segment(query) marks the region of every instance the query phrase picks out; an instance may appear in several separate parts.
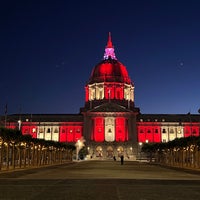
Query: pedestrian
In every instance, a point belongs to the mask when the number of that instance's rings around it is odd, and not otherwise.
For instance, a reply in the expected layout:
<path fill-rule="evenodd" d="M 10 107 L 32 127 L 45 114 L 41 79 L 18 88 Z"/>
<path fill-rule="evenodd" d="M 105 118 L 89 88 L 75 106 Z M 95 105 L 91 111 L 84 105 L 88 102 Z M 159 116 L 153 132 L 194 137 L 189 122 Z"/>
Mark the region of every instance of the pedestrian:
<path fill-rule="evenodd" d="M 120 158 L 121 158 L 121 165 L 123 165 L 124 161 L 124 156 L 122 154 Z"/>
<path fill-rule="evenodd" d="M 113 155 L 113 160 L 116 161 L 116 157 L 114 156 Z"/>

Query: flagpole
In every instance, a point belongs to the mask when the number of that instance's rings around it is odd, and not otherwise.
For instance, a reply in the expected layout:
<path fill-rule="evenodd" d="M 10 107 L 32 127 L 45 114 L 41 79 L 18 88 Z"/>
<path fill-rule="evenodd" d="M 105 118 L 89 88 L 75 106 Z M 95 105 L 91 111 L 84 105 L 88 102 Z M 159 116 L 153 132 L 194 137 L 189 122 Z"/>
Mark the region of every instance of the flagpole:
<path fill-rule="evenodd" d="M 6 102 L 5 109 L 5 127 L 6 129 L 7 121 L 7 104 Z"/>

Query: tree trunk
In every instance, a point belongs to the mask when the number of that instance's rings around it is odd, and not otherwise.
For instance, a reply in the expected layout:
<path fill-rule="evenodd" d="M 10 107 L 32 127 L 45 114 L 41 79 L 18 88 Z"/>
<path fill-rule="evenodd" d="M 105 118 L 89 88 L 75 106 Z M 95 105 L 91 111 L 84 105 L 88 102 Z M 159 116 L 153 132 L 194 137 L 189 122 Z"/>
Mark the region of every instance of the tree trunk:
<path fill-rule="evenodd" d="M 9 161 L 10 163 L 9 157 L 10 145 L 11 144 L 7 143 L 6 154 L 6 169 L 9 170 Z"/>
<path fill-rule="evenodd" d="M 16 155 L 15 148 L 15 143 L 13 143 L 12 146 L 12 154 L 11 152 L 12 164 L 14 170 L 15 168 L 15 156 L 16 158 L 15 153 Z"/>
<path fill-rule="evenodd" d="M 23 167 L 26 168 L 27 156 L 27 145 L 25 143 L 24 150 L 24 163 Z"/>
<path fill-rule="evenodd" d="M 4 157 L 4 142 L 2 141 L 0 149 L 0 170 L 2 170 Z"/>

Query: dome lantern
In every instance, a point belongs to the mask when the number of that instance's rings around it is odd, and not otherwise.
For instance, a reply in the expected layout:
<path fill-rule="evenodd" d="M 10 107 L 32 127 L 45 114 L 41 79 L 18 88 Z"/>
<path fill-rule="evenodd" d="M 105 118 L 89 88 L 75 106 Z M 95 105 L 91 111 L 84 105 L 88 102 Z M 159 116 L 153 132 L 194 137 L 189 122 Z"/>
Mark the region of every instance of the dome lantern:
<path fill-rule="evenodd" d="M 115 55 L 114 48 L 112 44 L 111 35 L 110 31 L 109 33 L 107 45 L 105 49 L 104 58 L 104 60 L 111 58 L 112 59 L 117 60 Z"/>

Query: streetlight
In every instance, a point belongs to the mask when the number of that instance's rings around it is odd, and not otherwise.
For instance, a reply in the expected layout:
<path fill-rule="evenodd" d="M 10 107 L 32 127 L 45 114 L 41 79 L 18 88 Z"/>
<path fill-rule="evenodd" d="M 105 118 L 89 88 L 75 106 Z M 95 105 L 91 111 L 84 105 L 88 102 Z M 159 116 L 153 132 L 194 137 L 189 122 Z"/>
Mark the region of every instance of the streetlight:
<path fill-rule="evenodd" d="M 133 156 L 133 149 L 134 148 L 130 147 L 130 158 L 134 157 Z"/>
<path fill-rule="evenodd" d="M 139 142 L 139 157 L 140 155 L 139 159 L 141 162 L 141 154 L 142 142 Z"/>
<path fill-rule="evenodd" d="M 79 140 L 78 139 L 75 145 L 76 147 L 76 160 L 80 159 L 78 158 L 79 156 L 78 157 L 79 153 L 79 152 L 85 145 L 84 144 L 85 140 L 82 136 Z"/>
<path fill-rule="evenodd" d="M 21 125 L 22 121 L 20 120 L 18 120 L 18 129 L 21 130 Z"/>
<path fill-rule="evenodd" d="M 76 160 L 78 160 L 78 154 L 80 150 L 80 140 L 78 140 L 76 144 Z"/>

